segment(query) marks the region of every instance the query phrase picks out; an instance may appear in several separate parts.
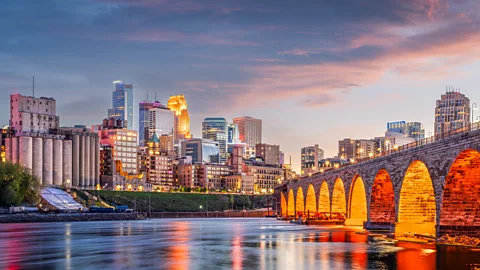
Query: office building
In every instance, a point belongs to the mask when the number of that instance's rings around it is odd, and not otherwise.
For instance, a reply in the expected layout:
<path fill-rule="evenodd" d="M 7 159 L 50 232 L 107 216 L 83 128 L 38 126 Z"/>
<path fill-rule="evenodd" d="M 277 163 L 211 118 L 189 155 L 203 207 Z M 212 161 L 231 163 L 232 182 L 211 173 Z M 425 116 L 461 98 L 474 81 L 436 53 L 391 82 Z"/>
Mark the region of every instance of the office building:
<path fill-rule="evenodd" d="M 205 163 L 210 164 L 215 163 L 219 163 L 219 146 L 218 142 L 206 139 L 199 139 L 196 138 L 182 141 L 181 146 L 182 157 L 188 156 L 192 158 L 192 164 L 201 163 Z"/>
<path fill-rule="evenodd" d="M 247 194 L 253 194 L 254 192 L 254 177 L 251 175 L 239 174 L 235 174 L 237 175 L 229 175 L 223 176 L 222 181 L 222 189 L 226 190 L 228 192 Z"/>
<path fill-rule="evenodd" d="M 466 127 L 471 123 L 470 99 L 463 94 L 453 88 L 449 88 L 449 90 L 444 94 L 442 94 L 440 100 L 436 100 L 434 131 L 435 135 L 446 133 L 450 131 Z"/>
<path fill-rule="evenodd" d="M 161 141 L 154 135 L 150 140 L 147 147 L 146 156 L 146 181 L 152 185 L 154 190 L 168 191 L 174 187 L 174 181 L 173 168 L 172 157 L 168 156 L 167 152 L 162 151 Z"/>
<path fill-rule="evenodd" d="M 239 137 L 240 141 L 246 143 L 250 147 L 255 147 L 256 144 L 262 143 L 262 120 L 246 116 L 244 117 L 234 118 L 233 123 L 238 125 Z"/>
<path fill-rule="evenodd" d="M 280 165 L 280 159 L 279 161 L 280 155 L 280 146 L 278 145 L 273 145 L 262 143 L 260 144 L 256 144 L 255 149 L 256 153 L 256 157 L 262 158 L 262 159 L 265 164 L 272 165 Z"/>
<path fill-rule="evenodd" d="M 239 135 L 239 132 L 238 125 L 234 123 L 230 123 L 229 125 L 228 123 L 228 138 L 227 143 L 230 144 L 236 144 L 241 143 Z"/>
<path fill-rule="evenodd" d="M 338 153 L 340 159 L 345 159 L 356 160 L 368 157 L 373 157 L 377 151 L 377 144 L 375 140 L 371 139 L 372 140 L 362 139 L 350 139 L 349 138 L 339 141 L 339 155 Z"/>
<path fill-rule="evenodd" d="M 125 129 L 125 120 L 111 118 L 103 120 L 102 129 L 98 133 L 100 139 L 100 143 L 102 146 L 109 145 L 112 149 L 113 161 L 118 161 L 121 166 L 123 171 L 131 175 L 136 175 L 138 172 L 137 168 L 138 164 L 137 153 L 138 149 L 137 138 L 137 132 L 134 130 Z"/>
<path fill-rule="evenodd" d="M 163 105 L 159 101 L 151 102 L 144 101 L 139 104 L 139 142 L 140 146 L 146 145 L 155 133 L 158 138 L 164 135 L 174 135 L 174 121 L 175 117 L 174 112 Z"/>
<path fill-rule="evenodd" d="M 316 145 L 304 147 L 301 150 L 301 167 L 302 175 L 307 175 L 311 173 L 314 173 L 319 171 L 319 161 L 323 159 L 324 159 L 324 152 L 323 150 L 319 148 L 318 144 L 316 144 Z"/>
<path fill-rule="evenodd" d="M 24 96 L 17 94 L 10 95 L 10 126 L 14 131 L 16 136 L 20 136 L 23 132 L 28 133 L 32 133 L 47 134 L 50 129 L 57 129 L 59 126 L 60 117 L 56 115 L 56 99 L 43 97 L 39 98 Z"/>
<path fill-rule="evenodd" d="M 416 142 L 425 138 L 425 130 L 423 126 L 420 122 L 411 122 L 401 121 L 397 121 L 395 122 L 388 122 L 387 125 L 387 129 L 385 136 L 390 136 L 386 134 L 392 132 L 399 133 L 403 135 L 404 137 L 408 137 L 413 138 Z"/>
<path fill-rule="evenodd" d="M 175 113 L 174 118 L 174 144 L 178 144 L 180 139 L 181 140 L 193 138 L 190 132 L 190 118 L 188 112 L 188 108 L 186 100 L 184 95 L 178 95 L 174 96 L 170 96 L 169 101 L 168 99 L 167 107 Z"/>
<path fill-rule="evenodd" d="M 209 191 L 220 191 L 223 189 L 222 185 L 222 181 L 223 177 L 230 174 L 230 169 L 228 166 L 220 164 L 202 164 L 196 163 L 198 164 L 193 164 L 192 168 L 192 174 L 194 179 L 193 182 L 195 183 L 199 183 L 200 187 L 205 187 Z"/>
<path fill-rule="evenodd" d="M 134 120 L 134 115 L 133 84 L 126 84 L 122 81 L 114 81 L 115 89 L 112 94 L 112 108 L 108 110 L 108 118 L 112 118 L 127 121 L 126 129 L 135 130 L 134 125 L 133 118 Z"/>
<path fill-rule="evenodd" d="M 202 124 L 202 139 L 208 139 L 213 141 L 218 142 L 219 148 L 220 157 L 219 162 L 222 163 L 226 163 L 228 158 L 227 151 L 228 129 L 228 124 L 225 118 L 205 118 Z"/>

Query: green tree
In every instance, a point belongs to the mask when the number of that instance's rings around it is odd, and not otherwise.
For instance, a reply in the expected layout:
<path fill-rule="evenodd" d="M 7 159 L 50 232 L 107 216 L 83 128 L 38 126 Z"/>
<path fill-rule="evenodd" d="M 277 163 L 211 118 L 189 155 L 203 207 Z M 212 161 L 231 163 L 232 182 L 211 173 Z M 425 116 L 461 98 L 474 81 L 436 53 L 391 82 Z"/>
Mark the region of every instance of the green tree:
<path fill-rule="evenodd" d="M 229 202 L 231 206 L 232 210 L 233 210 L 234 203 L 235 203 L 233 194 L 232 193 L 229 197 Z"/>
<path fill-rule="evenodd" d="M 29 171 L 22 166 L 9 163 L 0 163 L 0 206 L 20 205 L 24 203 L 35 205 L 39 202 L 39 186 Z"/>

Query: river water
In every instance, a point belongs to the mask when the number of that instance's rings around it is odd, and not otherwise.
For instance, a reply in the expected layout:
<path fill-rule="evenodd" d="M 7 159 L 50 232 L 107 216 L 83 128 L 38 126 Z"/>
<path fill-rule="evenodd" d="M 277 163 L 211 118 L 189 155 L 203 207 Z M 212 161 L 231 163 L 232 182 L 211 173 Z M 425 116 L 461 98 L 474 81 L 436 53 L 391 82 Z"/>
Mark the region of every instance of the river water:
<path fill-rule="evenodd" d="M 16 224 L 0 224 L 0 269 L 196 269 L 415 269 L 473 269 L 480 268 L 480 253 L 469 249 L 449 248 L 436 249 L 433 245 L 404 244 L 393 246 L 368 243 L 367 236 L 354 233 L 354 228 L 347 228 L 338 226 L 320 227 L 293 225 L 286 222 L 269 219 L 156 219 L 140 221 L 122 221 Z"/>

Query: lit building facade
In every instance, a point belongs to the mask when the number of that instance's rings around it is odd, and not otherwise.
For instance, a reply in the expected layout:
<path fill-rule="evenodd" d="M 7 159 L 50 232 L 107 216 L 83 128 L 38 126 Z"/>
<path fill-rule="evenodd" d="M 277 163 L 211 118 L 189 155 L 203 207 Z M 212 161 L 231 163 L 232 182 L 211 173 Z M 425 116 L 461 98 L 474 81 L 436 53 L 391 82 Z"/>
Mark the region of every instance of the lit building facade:
<path fill-rule="evenodd" d="M 138 172 L 137 167 L 138 163 L 137 156 L 138 147 L 137 140 L 137 132 L 134 130 L 125 129 L 125 123 L 123 120 L 110 118 L 103 121 L 102 129 L 98 133 L 101 145 L 109 145 L 112 149 L 113 161 L 120 161 L 122 166 L 123 171 L 129 174 L 136 175 Z"/>
<path fill-rule="evenodd" d="M 413 138 L 416 142 L 425 138 L 425 130 L 423 126 L 420 122 L 411 122 L 401 121 L 397 121 L 395 122 L 388 122 L 387 125 L 387 132 L 385 133 L 392 132 L 399 133 L 407 137 Z M 384 136 L 388 136 L 387 134 Z"/>
<path fill-rule="evenodd" d="M 175 117 L 174 112 L 163 105 L 159 102 L 145 102 L 147 101 L 139 103 L 139 142 L 141 146 L 146 145 L 154 133 L 158 137 L 165 135 L 174 135 L 174 119 Z"/>
<path fill-rule="evenodd" d="M 167 105 L 168 108 L 173 111 L 175 115 L 174 120 L 174 144 L 178 144 L 180 140 L 193 138 L 190 132 L 190 118 L 188 112 L 188 108 L 186 100 L 184 95 L 177 95 L 175 96 L 170 96 Z"/>
<path fill-rule="evenodd" d="M 239 135 L 239 132 L 238 125 L 234 123 L 230 123 L 229 125 L 228 123 L 228 136 L 227 143 L 230 144 L 234 144 L 241 143 Z"/>
<path fill-rule="evenodd" d="M 351 159 L 355 160 L 364 158 L 369 157 L 373 157 L 377 151 L 377 144 L 375 140 L 357 139 L 350 139 L 348 138 L 343 140 L 339 141 L 339 155 L 338 153 L 340 159 Z"/>
<path fill-rule="evenodd" d="M 228 166 L 220 164 L 193 164 L 193 172 L 192 172 L 194 179 L 194 183 L 199 183 L 201 187 L 204 187 L 211 191 L 220 191 L 223 189 L 222 182 L 223 177 L 230 174 L 230 169 Z"/>
<path fill-rule="evenodd" d="M 255 148 L 256 153 L 256 157 L 258 157 L 262 158 L 262 159 L 265 164 L 272 165 L 280 165 L 280 146 L 278 145 L 263 144 L 265 143 L 261 144 L 257 144 Z"/>
<path fill-rule="evenodd" d="M 219 163 L 226 163 L 228 157 L 227 152 L 228 130 L 228 124 L 225 118 L 205 118 L 202 124 L 202 138 L 218 142 L 219 148 L 219 155 L 220 153 Z"/>
<path fill-rule="evenodd" d="M 133 94 L 134 96 L 133 88 L 133 84 L 126 84 L 122 81 L 114 81 L 115 89 L 112 94 L 112 108 L 108 110 L 108 118 L 112 118 L 127 121 L 127 129 L 134 130 L 134 109 Z"/>
<path fill-rule="evenodd" d="M 201 163 L 206 163 L 210 164 L 215 163 L 219 163 L 220 155 L 218 142 L 206 139 L 199 139 L 196 138 L 182 141 L 181 146 L 182 157 L 188 156 L 192 158 L 192 164 Z"/>
<path fill-rule="evenodd" d="M 316 143 L 316 145 L 304 147 L 301 150 L 301 174 L 303 175 L 307 175 L 311 173 L 314 173 L 319 171 L 319 161 L 323 159 L 324 159 L 324 152 Z"/>
<path fill-rule="evenodd" d="M 282 176 L 283 170 L 281 166 L 271 165 L 266 165 L 253 159 L 244 160 L 244 172 L 246 175 L 253 176 L 254 182 L 254 193 L 273 193 L 274 188 L 279 185 L 282 181 Z"/>
<path fill-rule="evenodd" d="M 223 189 L 227 191 L 228 192 L 238 193 L 249 194 L 253 194 L 254 192 L 254 178 L 252 175 L 238 174 L 236 175 L 227 175 L 223 177 L 222 184 Z"/>
<path fill-rule="evenodd" d="M 19 94 L 14 94 L 10 96 L 10 126 L 14 131 L 16 136 L 19 136 L 23 133 L 32 133 L 47 134 L 50 129 L 57 129 L 59 126 L 60 117 L 56 115 L 56 103 L 55 99 L 42 97 L 38 98 L 23 96 Z"/>
<path fill-rule="evenodd" d="M 192 158 L 190 157 L 183 157 L 179 159 L 178 159 L 176 163 L 173 165 L 174 171 L 174 180 L 176 184 L 177 185 L 182 187 L 193 188 L 200 188 L 202 184 L 198 182 L 193 176 L 193 169 Z"/>
<path fill-rule="evenodd" d="M 440 99 L 436 101 L 434 131 L 435 135 L 444 133 L 448 132 L 452 130 L 463 128 L 467 126 L 471 123 L 470 99 L 463 94 L 457 91 L 448 91 L 442 95 Z"/>
<path fill-rule="evenodd" d="M 173 166 L 172 157 L 168 156 L 168 152 L 163 151 L 161 143 L 155 134 L 150 140 L 146 148 L 145 155 L 145 166 L 144 170 L 146 174 L 146 181 L 151 184 L 155 190 L 168 191 L 174 187 L 175 183 L 174 184 Z"/>

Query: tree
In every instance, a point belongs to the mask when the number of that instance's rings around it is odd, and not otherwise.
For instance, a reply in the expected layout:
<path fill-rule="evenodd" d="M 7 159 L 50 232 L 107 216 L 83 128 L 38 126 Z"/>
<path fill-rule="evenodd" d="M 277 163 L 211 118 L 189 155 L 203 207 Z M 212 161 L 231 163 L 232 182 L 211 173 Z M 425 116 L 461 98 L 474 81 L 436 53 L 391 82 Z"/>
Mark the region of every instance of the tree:
<path fill-rule="evenodd" d="M 231 195 L 229 197 L 229 202 L 231 206 L 231 207 L 233 211 L 234 201 L 235 203 L 234 198 L 234 197 L 235 196 Z"/>
<path fill-rule="evenodd" d="M 39 186 L 30 172 L 24 167 L 10 163 L 0 163 L 0 206 L 20 205 L 24 203 L 35 205 L 39 202 Z"/>

